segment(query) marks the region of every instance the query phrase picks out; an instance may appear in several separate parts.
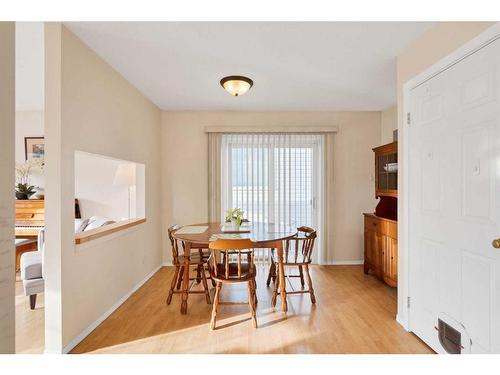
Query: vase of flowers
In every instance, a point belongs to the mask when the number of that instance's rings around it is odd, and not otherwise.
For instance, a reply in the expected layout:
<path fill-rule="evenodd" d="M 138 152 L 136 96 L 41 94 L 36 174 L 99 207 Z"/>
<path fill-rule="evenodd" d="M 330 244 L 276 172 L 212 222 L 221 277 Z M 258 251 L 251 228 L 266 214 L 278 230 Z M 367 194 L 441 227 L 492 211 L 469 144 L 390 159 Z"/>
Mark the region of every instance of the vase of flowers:
<path fill-rule="evenodd" d="M 30 176 L 34 171 L 42 171 L 43 163 L 39 161 L 26 161 L 25 163 L 16 163 L 16 176 L 15 195 L 17 199 L 21 200 L 25 200 L 30 198 L 36 191 L 36 187 L 30 184 Z"/>
<path fill-rule="evenodd" d="M 238 230 L 240 227 L 243 220 L 243 216 L 244 212 L 239 208 L 234 208 L 236 209 L 228 210 L 226 212 L 226 216 L 225 220 L 227 223 L 231 223 L 234 230 Z"/>

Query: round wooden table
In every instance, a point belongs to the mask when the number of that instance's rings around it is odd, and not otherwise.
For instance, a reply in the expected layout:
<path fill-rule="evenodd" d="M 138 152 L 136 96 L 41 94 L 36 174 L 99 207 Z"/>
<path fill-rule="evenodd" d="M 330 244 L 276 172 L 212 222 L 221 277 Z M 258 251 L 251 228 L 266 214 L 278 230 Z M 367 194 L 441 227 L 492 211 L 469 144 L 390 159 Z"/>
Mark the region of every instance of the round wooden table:
<path fill-rule="evenodd" d="M 278 260 L 278 275 L 281 286 L 285 286 L 285 279 L 283 265 L 283 246 L 276 246 L 277 241 L 281 241 L 289 239 L 297 235 L 297 229 L 285 225 L 262 223 L 250 223 L 250 233 L 239 233 L 237 237 L 250 239 L 257 244 L 256 248 L 276 248 Z M 184 242 L 184 257 L 185 261 L 182 291 L 181 314 L 187 314 L 187 306 L 189 283 L 189 257 L 191 254 L 191 249 L 198 249 L 202 248 L 207 249 L 209 242 L 215 240 L 214 236 L 228 233 L 223 233 L 221 229 L 221 223 L 205 223 L 201 224 L 193 224 L 188 226 L 204 226 L 208 228 L 202 233 L 177 233 L 182 228 L 172 233 L 173 237 Z M 281 287 L 281 294 L 282 309 L 285 313 L 287 309 L 286 291 L 284 287 Z"/>

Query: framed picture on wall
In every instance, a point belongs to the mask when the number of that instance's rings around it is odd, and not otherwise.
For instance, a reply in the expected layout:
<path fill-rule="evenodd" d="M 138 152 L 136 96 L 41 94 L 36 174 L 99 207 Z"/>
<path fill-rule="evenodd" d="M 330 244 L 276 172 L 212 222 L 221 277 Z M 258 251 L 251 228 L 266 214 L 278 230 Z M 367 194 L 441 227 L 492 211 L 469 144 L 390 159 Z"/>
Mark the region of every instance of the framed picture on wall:
<path fill-rule="evenodd" d="M 44 154 L 45 142 L 44 137 L 25 137 L 25 157 L 26 161 L 44 161 Z"/>

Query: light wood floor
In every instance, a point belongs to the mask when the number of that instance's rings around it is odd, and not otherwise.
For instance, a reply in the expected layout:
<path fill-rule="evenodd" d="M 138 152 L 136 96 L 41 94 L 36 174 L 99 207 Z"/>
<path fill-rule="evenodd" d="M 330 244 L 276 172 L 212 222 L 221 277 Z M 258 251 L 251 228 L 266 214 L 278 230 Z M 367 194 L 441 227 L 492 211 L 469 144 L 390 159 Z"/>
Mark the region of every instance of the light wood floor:
<path fill-rule="evenodd" d="M 18 273 L 16 276 L 15 295 L 15 317 L 16 353 L 23 354 L 32 354 L 43 353 L 44 349 L 44 298 L 43 294 L 38 295 L 35 310 L 31 310 L 29 306 L 29 297 L 24 295 L 22 283 Z"/>
<path fill-rule="evenodd" d="M 278 310 L 274 311 L 270 306 L 271 290 L 265 286 L 266 269 L 259 269 L 258 286 L 258 329 L 253 329 L 247 305 L 220 305 L 218 316 L 218 329 L 209 332 L 211 306 L 206 303 L 203 295 L 190 295 L 188 315 L 180 315 L 180 295 L 175 295 L 170 306 L 164 304 L 173 271 L 173 267 L 164 267 L 72 351 L 74 353 L 94 352 L 99 353 L 433 353 L 430 349 L 414 335 L 405 331 L 395 320 L 396 308 L 396 291 L 372 277 L 363 274 L 362 266 L 314 266 L 311 271 L 316 292 L 317 304 L 312 306 L 308 295 L 289 295 L 289 310 L 287 318 Z M 245 301 L 247 297 L 246 285 L 223 286 L 222 300 Z M 298 279 L 293 279 L 294 288 L 298 288 Z"/>

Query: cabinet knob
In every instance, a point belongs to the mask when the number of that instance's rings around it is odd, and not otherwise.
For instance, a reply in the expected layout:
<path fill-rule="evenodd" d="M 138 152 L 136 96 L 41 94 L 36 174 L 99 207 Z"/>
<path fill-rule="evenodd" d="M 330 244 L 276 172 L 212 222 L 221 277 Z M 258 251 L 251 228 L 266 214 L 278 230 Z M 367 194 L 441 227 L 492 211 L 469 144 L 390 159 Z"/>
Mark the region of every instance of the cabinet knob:
<path fill-rule="evenodd" d="M 500 238 L 498 239 L 494 239 L 492 242 L 492 246 L 497 249 L 500 249 Z"/>

